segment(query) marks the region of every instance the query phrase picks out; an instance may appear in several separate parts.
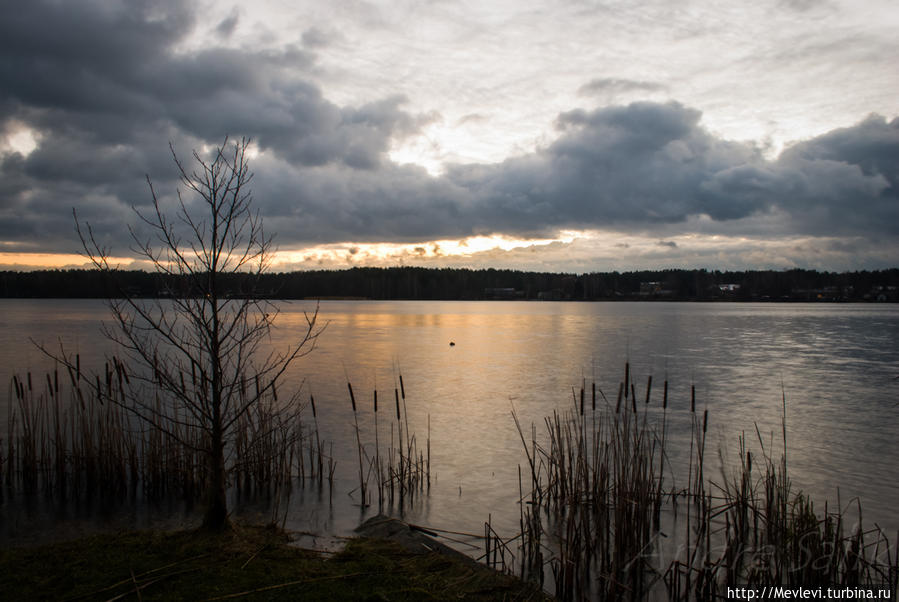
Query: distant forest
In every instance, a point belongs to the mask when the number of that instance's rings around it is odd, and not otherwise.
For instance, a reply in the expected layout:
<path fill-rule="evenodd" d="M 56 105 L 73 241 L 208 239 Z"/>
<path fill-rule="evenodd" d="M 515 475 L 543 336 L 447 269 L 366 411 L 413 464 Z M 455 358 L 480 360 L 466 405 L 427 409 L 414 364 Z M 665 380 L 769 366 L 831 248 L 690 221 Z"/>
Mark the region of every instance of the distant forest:
<path fill-rule="evenodd" d="M 779 301 L 899 301 L 899 269 L 837 273 L 798 269 L 779 271 L 719 271 L 674 269 L 670 270 L 574 274 L 488 269 L 477 270 L 444 268 L 393 267 L 389 268 L 361 268 L 264 274 L 255 284 L 262 297 L 282 299 L 339 298 L 387 300 L 478 300 L 491 299 L 608 301 L 613 300 Z M 141 271 L 118 271 L 113 279 L 94 270 L 46 270 L 25 272 L 0 272 L 0 298 L 102 298 L 126 295 L 149 297 L 194 294 L 180 281 Z M 222 283 L 229 296 L 244 296 L 250 283 L 242 276 L 227 278 Z"/>

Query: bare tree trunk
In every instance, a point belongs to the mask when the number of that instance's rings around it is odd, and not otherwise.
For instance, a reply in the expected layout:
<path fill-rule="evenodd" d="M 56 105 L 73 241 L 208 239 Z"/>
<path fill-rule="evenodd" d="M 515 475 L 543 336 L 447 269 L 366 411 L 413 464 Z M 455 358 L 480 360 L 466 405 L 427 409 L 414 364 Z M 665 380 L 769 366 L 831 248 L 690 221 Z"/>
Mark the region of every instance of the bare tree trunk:
<path fill-rule="evenodd" d="M 209 480 L 207 492 L 206 508 L 202 528 L 213 531 L 221 531 L 229 528 L 226 493 L 226 473 L 224 459 L 224 445 L 221 430 L 214 427 L 208 456 L 209 468 Z"/>

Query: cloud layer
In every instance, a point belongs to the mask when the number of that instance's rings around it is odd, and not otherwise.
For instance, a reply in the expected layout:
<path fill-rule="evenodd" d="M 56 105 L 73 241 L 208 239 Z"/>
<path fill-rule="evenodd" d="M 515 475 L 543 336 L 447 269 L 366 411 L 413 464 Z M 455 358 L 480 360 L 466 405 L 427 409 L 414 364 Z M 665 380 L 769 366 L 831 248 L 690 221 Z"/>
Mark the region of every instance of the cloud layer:
<path fill-rule="evenodd" d="M 269 49 L 238 48 L 227 44 L 239 22 L 238 12 L 227 13 L 195 44 L 201 26 L 187 4 L 171 1 L 153 3 L 105 2 L 28 2 L 0 20 L 0 133 L 8 138 L 27 130 L 37 146 L 25 154 L 10 147 L 0 156 L 0 240 L 4 251 L 72 252 L 78 249 L 70 215 L 73 206 L 119 254 L 127 249 L 122 223 L 135 221 L 130 208 L 149 202 L 144 175 L 150 174 L 158 191 L 170 196 L 176 188 L 168 144 L 171 140 L 182 155 L 220 142 L 226 135 L 251 137 L 260 151 L 253 163 L 256 200 L 282 248 L 347 241 L 411 242 L 494 234 L 551 239 L 564 230 L 607 231 L 653 238 L 659 253 L 685 248 L 675 236 L 688 234 L 774 239 L 804 237 L 870 241 L 895 252 L 899 246 L 899 120 L 873 115 L 860 123 L 794 144 L 772 159 L 757 144 L 722 139 L 703 127 L 701 111 L 676 102 L 644 102 L 570 110 L 557 115 L 555 137 L 534 150 L 491 164 L 456 164 L 435 178 L 419 166 L 392 163 L 388 152 L 397 142 L 417 136 L 436 115 L 411 113 L 402 94 L 389 94 L 346 107 L 331 102 L 316 82 L 317 52 L 325 52 L 332 35 L 313 28 L 301 35 L 302 44 Z M 586 77 L 583 95 L 662 90 L 652 81 Z"/>

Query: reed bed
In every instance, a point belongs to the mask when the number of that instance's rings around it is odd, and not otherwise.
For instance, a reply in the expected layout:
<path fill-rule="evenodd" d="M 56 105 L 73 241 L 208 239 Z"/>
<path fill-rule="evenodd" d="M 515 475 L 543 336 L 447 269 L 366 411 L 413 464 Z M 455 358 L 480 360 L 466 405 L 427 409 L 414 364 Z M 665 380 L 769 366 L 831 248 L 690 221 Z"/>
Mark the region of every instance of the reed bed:
<path fill-rule="evenodd" d="M 145 499 L 180 499 L 194 502 L 205 490 L 207 467 L 201 429 L 193 428 L 189 412 L 176 413 L 167 431 L 135 417 L 125 408 L 125 394 L 130 380 L 125 365 L 116 358 L 106 364 L 103 374 L 90 381 L 81 373 L 79 360 L 61 374 L 58 368 L 37 379 L 30 371 L 23 376 L 13 376 L 9 386 L 5 439 L 0 440 L 0 476 L 7 490 L 32 495 L 40 493 L 61 500 L 90 497 L 96 494 L 118 498 L 140 495 Z M 233 444 L 228 450 L 231 483 L 238 494 L 280 494 L 290 489 L 294 479 L 317 481 L 320 486 L 325 475 L 332 483 L 335 461 L 325 455 L 312 400 L 313 418 L 311 424 L 278 413 L 277 391 L 273 391 L 237 422 Z M 156 403 L 161 412 L 162 402 L 157 395 Z"/>
<path fill-rule="evenodd" d="M 586 384 L 572 394 L 572 409 L 546 417 L 540 438 L 535 424 L 527 433 L 512 410 L 527 460 L 524 477 L 520 477 L 520 533 L 504 543 L 518 540 L 518 560 L 512 563 L 523 577 L 541 581 L 551 575 L 555 595 L 562 600 L 617 599 L 726 600 L 729 587 L 778 585 L 827 586 L 880 586 L 896 590 L 899 580 L 899 533 L 894 542 L 879 528 L 863 529 L 861 505 L 856 499 L 857 520 L 851 520 L 840 502 L 818 514 L 808 496 L 792 489 L 788 473 L 785 417 L 779 460 L 756 428 L 760 452 L 751 452 L 742 436 L 739 441 L 740 465 L 731 470 L 724 469 L 718 482 L 708 474 L 707 445 L 708 411 L 697 412 L 695 390 L 692 386 L 689 415 L 691 427 L 685 486 L 677 487 L 670 458 L 668 382 L 664 382 L 660 409 L 652 407 L 652 378 L 647 379 L 645 393 L 639 397 L 627 364 L 614 404 L 601 393 L 597 409 L 596 385 L 591 386 L 588 406 Z M 502 541 L 493 536 L 494 551 Z"/>
<path fill-rule="evenodd" d="M 0 436 L 0 479 L 6 492 L 39 495 L 62 501 L 93 498 L 197 501 L 204 494 L 208 470 L 203 441 L 190 439 L 202 434 L 202 429 L 194 428 L 188 411 L 177 412 L 164 430 L 132 415 L 126 408 L 126 390 L 132 378 L 124 363 L 115 358 L 107 363 L 101 375 L 87 380 L 76 357 L 71 369 L 55 369 L 39 377 L 30 372 L 12 377 L 9 390 L 5 437 Z M 273 524 L 285 519 L 293 486 L 325 486 L 332 498 L 337 464 L 333 452 L 334 444 L 321 437 L 315 398 L 310 394 L 302 413 L 280 414 L 277 389 L 273 390 L 237 421 L 231 446 L 227 449 L 230 491 L 240 499 L 270 499 Z M 378 391 L 373 391 L 373 429 L 365 429 L 352 385 L 347 383 L 353 413 L 359 484 L 352 492 L 364 508 L 376 503 L 381 513 L 410 505 L 430 488 L 430 419 L 424 450 L 409 425 L 405 382 L 399 374 L 391 404 L 378 404 Z M 261 384 L 250 380 L 242 384 L 240 402 L 253 397 L 252 388 Z M 166 406 L 155 392 L 158 413 Z M 191 386 L 192 375 L 184 375 L 185 386 Z"/>

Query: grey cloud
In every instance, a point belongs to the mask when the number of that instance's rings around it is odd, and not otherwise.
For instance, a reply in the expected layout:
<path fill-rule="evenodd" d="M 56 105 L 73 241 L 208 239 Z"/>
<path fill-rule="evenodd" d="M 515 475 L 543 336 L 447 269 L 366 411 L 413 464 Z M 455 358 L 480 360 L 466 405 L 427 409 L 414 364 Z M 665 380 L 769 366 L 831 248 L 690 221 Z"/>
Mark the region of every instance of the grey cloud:
<path fill-rule="evenodd" d="M 780 5 L 798 12 L 805 12 L 817 9 L 826 9 L 831 11 L 835 8 L 832 3 L 826 0 L 780 0 Z"/>
<path fill-rule="evenodd" d="M 191 29 L 195 20 L 186 7 L 170 1 L 141 11 L 130 11 L 129 5 L 113 3 L 76 5 L 33 2 L 0 27 L 0 71 L 4 84 L 0 99 L 22 121 L 41 131 L 45 138 L 74 131 L 82 138 L 98 137 L 121 144 L 141 144 L 135 132 L 136 124 L 173 125 L 188 134 L 212 141 L 227 133 L 252 135 L 264 147 L 289 156 L 294 160 L 316 165 L 336 161 L 366 168 L 376 167 L 393 136 L 408 135 L 414 118 L 403 114 L 395 97 L 358 108 L 341 108 L 326 100 L 317 87 L 301 78 L 313 63 L 314 55 L 292 46 L 276 52 L 212 48 L 186 53 L 171 50 Z"/>
<path fill-rule="evenodd" d="M 787 216 L 795 232 L 826 235 L 871 232 L 895 235 L 898 222 L 896 196 L 896 120 L 889 124 L 878 116 L 796 146 L 775 161 L 766 160 L 757 146 L 718 139 L 699 126 L 700 112 L 676 104 L 635 103 L 627 106 L 565 112 L 557 121 L 563 133 L 552 145 L 530 156 L 511 159 L 497 166 L 460 166 L 448 171 L 448 178 L 473 193 L 483 229 L 504 227 L 523 233 L 534 232 L 541 224 L 551 228 L 587 228 L 613 225 L 630 230 L 686 222 L 690 217 L 706 215 L 717 224 L 751 219 L 775 212 Z"/>
<path fill-rule="evenodd" d="M 702 228 L 708 233 L 807 233 L 823 235 L 876 232 L 890 236 L 894 226 L 864 209 L 851 218 L 840 217 L 852 207 L 879 208 L 884 217 L 896 208 L 889 200 L 888 181 L 881 171 L 887 166 L 865 168 L 858 163 L 876 164 L 841 149 L 881 144 L 887 163 L 891 147 L 875 142 L 885 134 L 866 122 L 837 137 L 815 139 L 774 161 L 766 160 L 760 150 L 752 145 L 718 139 L 699 126 L 700 112 L 675 104 L 636 103 L 628 106 L 566 112 L 558 120 L 562 133 L 556 141 L 542 150 L 493 165 L 472 164 L 451 166 L 444 177 L 432 178 L 419 168 L 384 165 L 366 172 L 333 166 L 296 173 L 293 208 L 297 226 L 288 237 L 300 240 L 381 240 L 408 241 L 499 232 L 520 236 L 551 237 L 560 229 L 607 228 L 638 232 L 671 232 L 680 228 Z M 267 194 L 271 198 L 285 198 L 289 190 Z M 880 152 L 872 148 L 869 152 L 881 162 Z M 273 179 L 283 167 L 271 168 Z M 842 140 L 860 138 L 853 146 Z"/>
<path fill-rule="evenodd" d="M 215 31 L 221 36 L 227 38 L 231 36 L 235 30 L 238 24 L 240 16 L 239 10 L 235 7 L 228 16 L 224 19 L 216 26 Z"/>
<path fill-rule="evenodd" d="M 899 162 L 895 161 L 899 153 L 899 117 L 889 122 L 880 115 L 871 115 L 860 123 L 853 127 L 837 129 L 816 138 L 793 145 L 783 153 L 782 160 L 789 161 L 816 161 L 825 160 L 859 166 L 865 176 L 881 175 L 888 180 L 893 194 L 899 192 Z"/>
<path fill-rule="evenodd" d="M 24 169 L 25 158 L 19 152 L 11 152 L 0 156 L 0 211 L 15 207 L 23 202 L 24 196 L 30 185 Z"/>
<path fill-rule="evenodd" d="M 726 195 L 740 205 L 756 206 L 763 204 L 776 207 L 786 212 L 792 221 L 794 231 L 815 234 L 839 233 L 899 235 L 899 164 L 895 159 L 899 154 L 899 118 L 888 122 L 882 117 L 873 115 L 853 127 L 839 129 L 807 141 L 796 144 L 787 150 L 775 161 L 765 165 L 736 167 L 717 173 L 704 184 L 706 190 L 718 199 Z"/>
<path fill-rule="evenodd" d="M 531 156 L 509 160 L 492 169 L 462 167 L 449 172 L 450 177 L 476 190 L 485 206 L 493 209 L 495 219 L 520 220 L 571 228 L 587 228 L 610 224 L 678 222 L 693 214 L 708 213 L 718 220 L 747 215 L 761 208 L 753 204 L 736 212 L 725 200 L 717 200 L 702 192 L 702 183 L 711 175 L 733 166 L 763 161 L 757 150 L 746 145 L 716 140 L 698 126 L 700 112 L 675 104 L 634 103 L 625 107 L 571 111 L 560 116 L 558 122 L 564 132 L 551 146 Z"/>
<path fill-rule="evenodd" d="M 254 164 L 256 174 L 255 195 L 265 216 L 274 216 L 278 225 L 278 243 L 283 246 L 299 242 L 321 243 L 339 241 L 398 241 L 413 242 L 447 236 L 457 236 L 460 229 L 470 229 L 470 219 L 465 208 L 470 205 L 470 192 L 444 179 L 431 177 L 420 167 L 387 165 L 375 170 L 360 170 L 334 164 L 299 170 L 280 160 L 269 158 L 261 159 Z"/>
<path fill-rule="evenodd" d="M 578 89 L 578 94 L 583 95 L 610 94 L 614 95 L 632 92 L 659 92 L 668 89 L 664 85 L 654 82 L 643 81 L 620 78 L 597 78 L 585 84 Z"/>
<path fill-rule="evenodd" d="M 341 39 L 340 34 L 333 32 L 327 32 L 317 27 L 313 27 L 303 32 L 301 40 L 304 47 L 316 49 L 325 47 L 337 40 Z"/>

